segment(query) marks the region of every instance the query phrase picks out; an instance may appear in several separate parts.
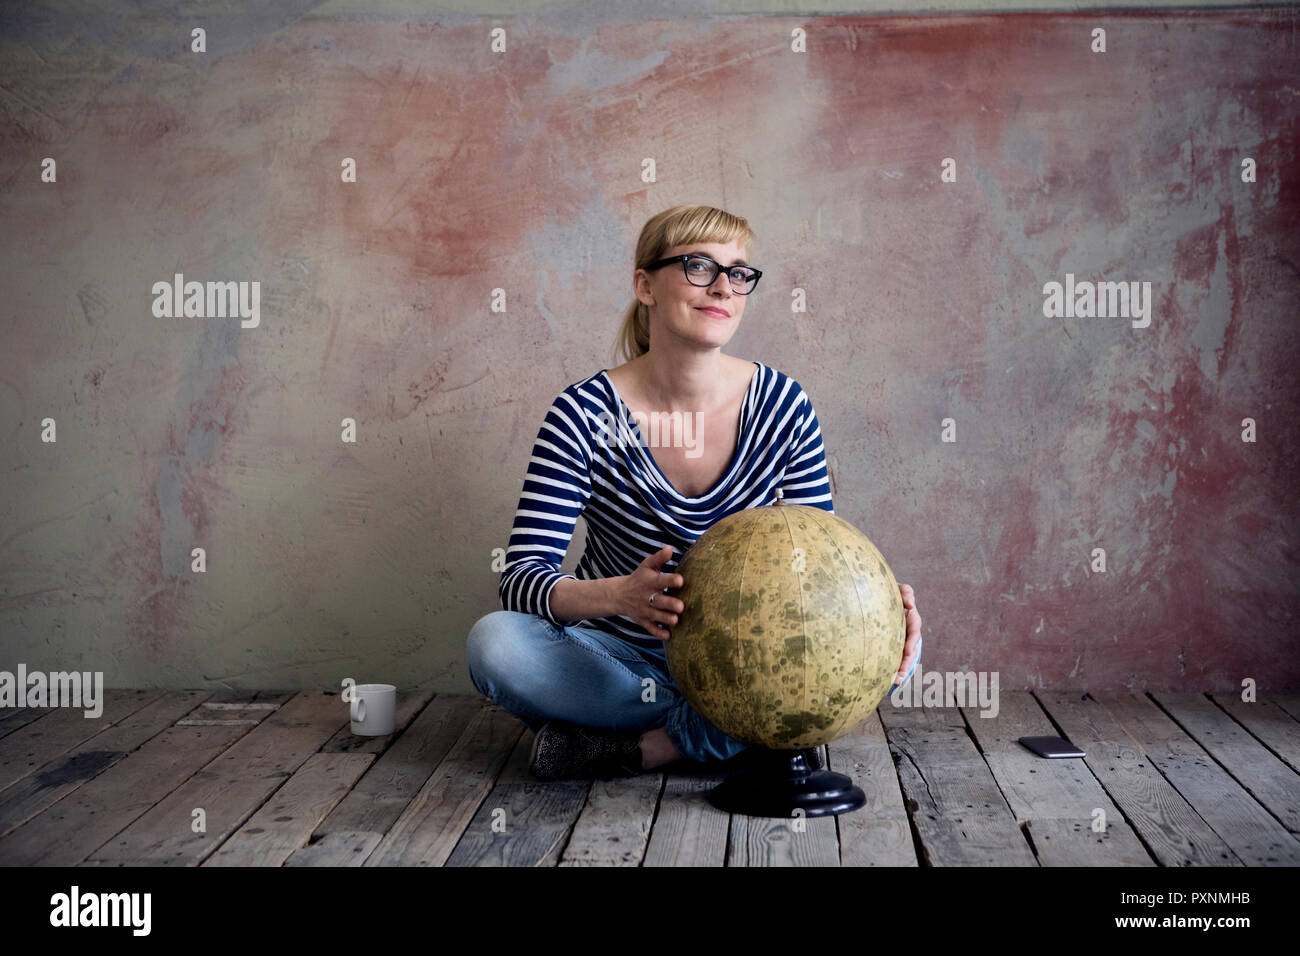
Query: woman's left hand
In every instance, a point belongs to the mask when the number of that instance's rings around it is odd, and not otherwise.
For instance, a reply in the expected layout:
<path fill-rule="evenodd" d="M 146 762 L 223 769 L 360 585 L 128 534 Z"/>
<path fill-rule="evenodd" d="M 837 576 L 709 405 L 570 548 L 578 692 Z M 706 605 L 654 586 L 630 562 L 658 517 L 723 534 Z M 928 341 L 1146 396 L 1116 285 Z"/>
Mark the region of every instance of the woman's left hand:
<path fill-rule="evenodd" d="M 898 686 L 916 661 L 920 651 L 922 619 L 916 607 L 914 589 L 909 585 L 900 583 L 899 588 L 906 611 L 906 635 L 903 657 L 893 681 L 893 686 Z"/>

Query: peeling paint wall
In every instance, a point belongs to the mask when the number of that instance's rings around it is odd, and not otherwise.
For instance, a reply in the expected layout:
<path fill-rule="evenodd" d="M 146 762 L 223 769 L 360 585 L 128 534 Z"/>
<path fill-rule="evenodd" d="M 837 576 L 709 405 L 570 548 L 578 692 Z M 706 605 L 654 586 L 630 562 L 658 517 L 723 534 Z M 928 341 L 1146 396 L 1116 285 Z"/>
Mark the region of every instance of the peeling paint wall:
<path fill-rule="evenodd" d="M 295 3 L 265 11 L 221 4 L 207 20 L 208 54 L 187 52 L 193 19 L 71 4 L 11 6 L 0 15 L 0 216 L 5 224 L 0 375 L 0 668 L 104 670 L 107 686 L 337 687 L 343 676 L 468 693 L 463 640 L 476 618 L 498 607 L 491 551 L 504 545 L 542 411 L 563 387 L 606 367 L 630 286 L 633 243 L 648 216 L 678 202 L 710 202 L 749 218 L 765 283 L 726 352 L 782 369 L 809 391 L 822 424 L 837 512 L 865 531 L 916 595 L 926 626 L 924 670 L 998 670 L 1002 687 L 1232 689 L 1249 676 L 1268 689 L 1297 687 L 1297 249 L 1300 70 L 1294 8 L 1086 14 L 806 15 L 720 4 L 693 21 L 672 4 L 516 4 L 489 17 L 449 7 L 411 17 L 392 5 Z M 155 318 L 151 286 L 178 273 L 188 280 L 260 281 L 260 325 L 244 329 L 237 318 Z M 1151 282 L 1152 319 L 1044 317 L 1044 283 L 1076 280 Z M 508 53 L 489 51 L 492 26 L 507 29 Z M 339 182 L 342 158 L 357 159 L 358 183 Z M 1107 29 L 1107 53 L 1090 52 L 1090 30 Z M 793 288 L 806 289 L 809 312 L 790 313 Z M 357 444 L 339 441 L 344 417 L 358 422 Z M 39 181 L 45 156 L 57 159 L 57 183 Z M 508 312 L 490 311 L 491 289 L 506 289 Z M 192 547 L 206 549 L 207 572 L 191 572 Z M 807 53 L 790 51 L 792 29 L 807 31 Z M 645 156 L 655 157 L 658 182 L 640 181 Z M 44 418 L 57 420 L 57 443 L 40 441 Z M 1257 182 L 1241 182 L 1242 158 L 1258 163 Z M 957 182 L 939 181 L 943 158 L 955 159 Z M 1242 442 L 1242 419 L 1257 422 L 1258 441 Z M 1106 549 L 1106 572 L 1091 570 L 1093 548 Z"/>

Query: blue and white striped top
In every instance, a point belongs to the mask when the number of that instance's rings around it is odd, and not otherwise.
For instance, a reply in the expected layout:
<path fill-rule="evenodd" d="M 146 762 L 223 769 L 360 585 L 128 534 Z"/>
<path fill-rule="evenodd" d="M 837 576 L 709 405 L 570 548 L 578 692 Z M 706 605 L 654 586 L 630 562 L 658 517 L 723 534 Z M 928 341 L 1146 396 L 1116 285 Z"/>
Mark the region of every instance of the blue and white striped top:
<path fill-rule="evenodd" d="M 690 545 L 714 523 L 732 512 L 775 503 L 779 487 L 785 503 L 807 505 L 834 512 L 819 423 L 810 400 L 797 381 L 758 361 L 757 369 L 742 405 L 737 447 L 728 470 L 708 492 L 698 497 L 685 497 L 674 488 L 656 464 L 637 423 L 603 370 L 564 389 L 548 409 L 532 449 L 499 583 L 499 593 L 504 609 L 538 615 L 558 626 L 565 626 L 550 613 L 549 594 L 557 582 L 564 577 L 586 580 L 630 574 L 649 555 L 669 544 L 675 551 L 662 570 L 673 573 Z M 630 617 L 617 615 L 568 623 L 612 633 L 638 645 L 662 649 L 664 644 Z M 559 572 L 580 513 L 587 524 L 586 546 L 573 575 Z"/>

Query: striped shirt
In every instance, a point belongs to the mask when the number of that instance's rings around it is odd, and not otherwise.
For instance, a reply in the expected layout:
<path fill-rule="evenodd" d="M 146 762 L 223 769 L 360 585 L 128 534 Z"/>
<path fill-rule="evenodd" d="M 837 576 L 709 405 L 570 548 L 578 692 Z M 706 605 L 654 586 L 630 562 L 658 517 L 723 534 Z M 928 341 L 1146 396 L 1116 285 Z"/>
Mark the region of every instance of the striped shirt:
<path fill-rule="evenodd" d="M 655 463 L 638 424 L 603 370 L 564 389 L 546 412 L 529 460 L 498 587 L 503 609 L 539 615 L 554 625 L 592 627 L 642 646 L 663 650 L 663 641 L 651 636 L 638 622 L 622 615 L 570 622 L 559 621 L 550 613 L 550 592 L 563 577 L 585 580 L 628 575 L 648 556 L 668 544 L 675 550 L 661 570 L 674 572 L 689 546 L 714 523 L 732 512 L 775 503 L 779 487 L 784 503 L 815 506 L 834 513 L 819 423 L 810 400 L 796 380 L 759 362 L 741 407 L 737 446 L 728 469 L 709 492 L 697 497 L 685 497 L 674 488 Z M 559 572 L 580 513 L 587 525 L 586 546 L 573 575 Z"/>

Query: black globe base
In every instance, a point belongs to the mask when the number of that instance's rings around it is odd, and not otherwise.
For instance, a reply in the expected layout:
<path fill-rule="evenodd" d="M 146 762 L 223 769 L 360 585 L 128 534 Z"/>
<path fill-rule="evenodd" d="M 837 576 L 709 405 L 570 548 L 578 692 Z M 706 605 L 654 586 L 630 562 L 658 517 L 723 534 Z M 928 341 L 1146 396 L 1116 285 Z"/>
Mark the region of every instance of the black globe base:
<path fill-rule="evenodd" d="M 792 818 L 799 809 L 806 818 L 843 814 L 865 806 L 865 793 L 846 775 L 825 770 L 814 770 L 809 764 L 809 752 L 804 750 L 778 751 L 751 748 L 752 756 L 749 766 L 729 776 L 708 793 L 709 802 L 718 809 L 750 816 Z"/>

